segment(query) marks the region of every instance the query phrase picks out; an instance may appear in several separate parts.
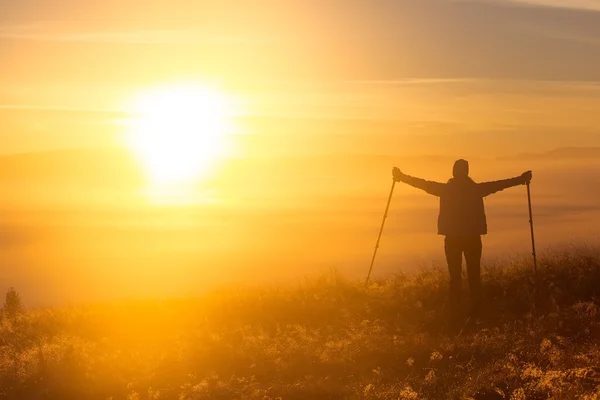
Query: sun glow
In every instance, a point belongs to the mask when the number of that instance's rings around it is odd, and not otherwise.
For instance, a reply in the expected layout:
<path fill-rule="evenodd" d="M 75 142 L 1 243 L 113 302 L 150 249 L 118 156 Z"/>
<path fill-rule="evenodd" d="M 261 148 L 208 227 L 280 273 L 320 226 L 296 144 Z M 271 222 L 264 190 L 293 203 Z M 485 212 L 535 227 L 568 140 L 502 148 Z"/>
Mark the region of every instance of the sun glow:
<path fill-rule="evenodd" d="M 230 151 L 229 137 L 233 130 L 232 118 L 235 111 L 231 99 L 223 93 L 197 84 L 185 84 L 154 89 L 140 94 L 132 103 L 127 136 L 128 145 L 142 162 L 153 184 L 162 187 L 179 186 L 197 182 L 209 177 L 213 169 Z"/>

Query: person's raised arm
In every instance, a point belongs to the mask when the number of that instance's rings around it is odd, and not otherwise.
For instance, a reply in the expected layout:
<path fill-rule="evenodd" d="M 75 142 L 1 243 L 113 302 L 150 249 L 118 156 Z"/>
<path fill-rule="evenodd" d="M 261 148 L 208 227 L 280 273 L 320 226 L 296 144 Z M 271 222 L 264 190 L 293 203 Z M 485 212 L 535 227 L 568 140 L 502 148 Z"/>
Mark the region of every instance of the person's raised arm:
<path fill-rule="evenodd" d="M 526 184 L 531 181 L 532 177 L 532 171 L 528 171 L 517 177 L 512 178 L 503 180 L 479 183 L 478 186 L 481 196 L 484 197 L 502 190 L 515 186 Z"/>
<path fill-rule="evenodd" d="M 413 177 L 405 174 L 401 172 L 402 171 L 395 166 L 392 171 L 394 180 L 398 182 L 403 182 L 409 185 L 422 190 L 432 195 L 437 196 L 441 196 L 445 188 L 445 184 L 437 182 L 424 180 L 424 179 Z"/>

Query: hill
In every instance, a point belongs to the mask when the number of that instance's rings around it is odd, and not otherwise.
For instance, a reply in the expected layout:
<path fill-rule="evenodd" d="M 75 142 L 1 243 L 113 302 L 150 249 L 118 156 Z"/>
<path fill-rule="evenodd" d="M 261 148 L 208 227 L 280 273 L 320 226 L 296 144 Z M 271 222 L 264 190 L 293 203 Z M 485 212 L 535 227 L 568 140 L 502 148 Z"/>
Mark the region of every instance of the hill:
<path fill-rule="evenodd" d="M 546 152 L 538 153 L 529 153 L 500 158 L 503 160 L 511 160 L 515 161 L 520 160 L 544 161 L 571 160 L 600 160 L 600 147 L 561 147 Z"/>
<path fill-rule="evenodd" d="M 430 269 L 411 276 L 400 275 L 374 283 L 366 290 L 361 282 L 348 282 L 333 273 L 318 280 L 308 281 L 292 287 L 266 287 L 225 290 L 201 299 L 100 304 L 67 308 L 31 310 L 12 318 L 6 312 L 0 324 L 0 398 L 11 399 L 360 399 L 573 399 L 597 399 L 600 393 L 600 256 L 596 248 L 580 248 L 542 257 L 536 282 L 528 260 L 485 268 L 486 316 L 479 320 L 448 320 L 446 309 L 446 271 Z"/>

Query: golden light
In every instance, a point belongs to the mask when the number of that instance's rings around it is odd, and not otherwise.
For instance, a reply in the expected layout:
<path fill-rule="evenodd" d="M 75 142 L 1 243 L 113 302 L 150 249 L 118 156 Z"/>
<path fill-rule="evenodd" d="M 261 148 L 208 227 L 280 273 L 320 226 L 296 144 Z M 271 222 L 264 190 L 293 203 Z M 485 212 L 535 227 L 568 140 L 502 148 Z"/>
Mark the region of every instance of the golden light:
<path fill-rule="evenodd" d="M 200 181 L 208 177 L 215 165 L 230 152 L 229 137 L 233 130 L 232 117 L 235 112 L 233 102 L 224 93 L 196 84 L 180 84 L 153 89 L 138 95 L 132 103 L 131 117 L 128 124 L 127 143 L 141 161 L 147 171 L 154 186 L 174 187 Z"/>

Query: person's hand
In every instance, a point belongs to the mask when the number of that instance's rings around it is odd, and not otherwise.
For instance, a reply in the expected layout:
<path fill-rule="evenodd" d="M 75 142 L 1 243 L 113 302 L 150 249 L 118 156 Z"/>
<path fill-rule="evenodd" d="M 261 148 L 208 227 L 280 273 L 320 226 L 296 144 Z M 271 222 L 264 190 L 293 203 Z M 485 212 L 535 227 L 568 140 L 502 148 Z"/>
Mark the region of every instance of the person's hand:
<path fill-rule="evenodd" d="M 395 167 L 392 170 L 393 179 L 398 182 L 402 180 L 402 178 L 404 175 L 399 168 Z"/>
<path fill-rule="evenodd" d="M 522 179 L 524 184 L 526 184 L 530 182 L 532 178 L 532 171 L 527 171 L 521 175 L 521 179 Z"/>

